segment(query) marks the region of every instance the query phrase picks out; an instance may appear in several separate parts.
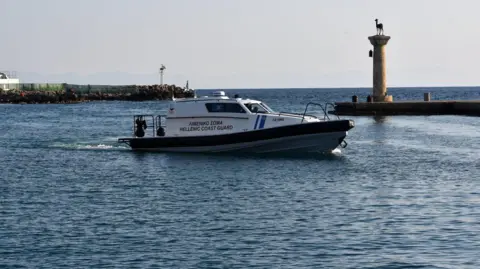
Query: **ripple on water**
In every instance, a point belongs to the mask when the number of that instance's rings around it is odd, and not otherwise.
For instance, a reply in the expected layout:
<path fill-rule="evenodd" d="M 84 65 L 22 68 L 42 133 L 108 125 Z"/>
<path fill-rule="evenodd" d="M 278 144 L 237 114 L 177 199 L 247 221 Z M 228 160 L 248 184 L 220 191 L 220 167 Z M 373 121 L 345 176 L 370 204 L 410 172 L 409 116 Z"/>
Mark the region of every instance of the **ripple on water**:
<path fill-rule="evenodd" d="M 354 118 L 357 126 L 349 132 L 347 148 L 329 155 L 283 156 L 245 156 L 198 154 L 136 153 L 116 142 L 116 137 L 130 135 L 132 113 L 155 113 L 163 109 L 164 103 L 149 102 L 143 103 L 114 102 L 81 104 L 73 106 L 0 106 L 0 112 L 11 115 L 0 123 L 0 159 L 3 163 L 0 172 L 0 263 L 3 267 L 68 268 L 136 267 L 187 268 L 435 268 L 478 268 L 480 204 L 478 197 L 480 167 L 478 142 L 479 124 L 475 117 L 393 117 L 377 120 L 367 117 Z M 300 102 L 307 101 L 307 96 L 341 99 L 339 91 L 320 92 L 306 89 L 298 92 L 245 92 L 244 95 L 259 96 L 286 110 L 292 107 L 287 100 L 277 99 L 284 94 Z"/>

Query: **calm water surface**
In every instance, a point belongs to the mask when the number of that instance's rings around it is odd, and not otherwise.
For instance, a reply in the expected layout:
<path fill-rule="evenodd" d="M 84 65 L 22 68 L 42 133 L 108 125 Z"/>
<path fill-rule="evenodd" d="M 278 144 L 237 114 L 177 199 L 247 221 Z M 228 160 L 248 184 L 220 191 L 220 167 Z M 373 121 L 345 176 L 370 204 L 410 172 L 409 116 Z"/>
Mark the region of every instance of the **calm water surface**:
<path fill-rule="evenodd" d="M 253 156 L 135 153 L 116 143 L 116 138 L 130 135 L 133 113 L 162 113 L 167 107 L 165 102 L 98 102 L 72 105 L 0 105 L 3 119 L 0 123 L 0 268 L 344 268 L 480 268 L 480 122 L 479 118 L 450 116 L 373 118 L 355 116 L 356 127 L 349 132 L 347 148 L 328 156 Z M 352 94 L 367 96 L 367 89 L 284 89 L 226 91 L 264 100 L 275 110 L 302 111 L 308 101 L 332 101 L 349 100 Z M 439 88 L 435 89 L 390 89 L 397 100 L 421 99 L 424 91 L 430 91 L 435 99 L 480 99 L 480 88 Z"/>

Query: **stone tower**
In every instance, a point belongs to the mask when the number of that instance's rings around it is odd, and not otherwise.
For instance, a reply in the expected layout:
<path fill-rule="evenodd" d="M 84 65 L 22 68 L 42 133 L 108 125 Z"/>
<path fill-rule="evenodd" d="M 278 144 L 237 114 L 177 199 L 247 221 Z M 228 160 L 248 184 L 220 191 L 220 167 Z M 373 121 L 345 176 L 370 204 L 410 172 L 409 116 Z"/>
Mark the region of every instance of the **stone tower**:
<path fill-rule="evenodd" d="M 385 58 L 386 50 L 386 46 L 389 40 L 390 40 L 390 36 L 381 35 L 377 35 L 368 37 L 370 41 L 374 48 L 373 51 L 373 102 L 392 102 L 393 100 L 392 95 L 387 95 L 386 64 L 386 56 Z"/>

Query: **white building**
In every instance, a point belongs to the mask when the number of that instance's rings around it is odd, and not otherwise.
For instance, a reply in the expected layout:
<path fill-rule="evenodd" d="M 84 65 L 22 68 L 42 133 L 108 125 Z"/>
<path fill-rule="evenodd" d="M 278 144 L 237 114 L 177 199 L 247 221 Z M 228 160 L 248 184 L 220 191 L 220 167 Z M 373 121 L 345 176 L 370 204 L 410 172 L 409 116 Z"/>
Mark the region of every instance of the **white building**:
<path fill-rule="evenodd" d="M 6 91 L 14 89 L 18 89 L 19 87 L 20 82 L 18 78 L 16 77 L 16 73 L 14 72 L 10 72 L 0 71 L 0 90 L 4 90 Z"/>

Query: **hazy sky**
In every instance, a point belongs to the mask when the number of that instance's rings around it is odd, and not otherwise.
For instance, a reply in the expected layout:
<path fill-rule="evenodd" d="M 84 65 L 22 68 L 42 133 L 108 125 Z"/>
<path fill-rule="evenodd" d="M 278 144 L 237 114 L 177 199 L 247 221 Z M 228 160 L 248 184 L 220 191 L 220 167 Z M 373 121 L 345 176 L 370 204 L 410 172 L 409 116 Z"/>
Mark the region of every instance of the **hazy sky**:
<path fill-rule="evenodd" d="M 294 0 L 48 0 L 1 0 L 0 30 L 1 42 L 0 70 L 17 70 L 23 83 L 35 81 L 104 84 L 142 84 L 159 83 L 158 69 L 162 63 L 167 67 L 164 83 L 183 85 L 188 78 L 193 88 L 300 87 L 372 87 L 372 59 L 367 56 L 371 46 L 367 38 L 375 33 L 375 17 L 384 24 L 385 34 L 392 37 L 387 47 L 387 86 L 427 86 L 480 85 L 480 1 L 476 0 Z"/>

